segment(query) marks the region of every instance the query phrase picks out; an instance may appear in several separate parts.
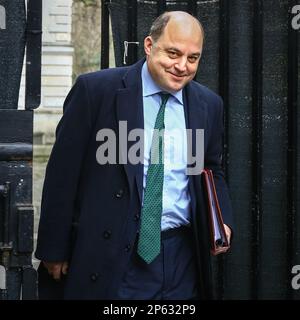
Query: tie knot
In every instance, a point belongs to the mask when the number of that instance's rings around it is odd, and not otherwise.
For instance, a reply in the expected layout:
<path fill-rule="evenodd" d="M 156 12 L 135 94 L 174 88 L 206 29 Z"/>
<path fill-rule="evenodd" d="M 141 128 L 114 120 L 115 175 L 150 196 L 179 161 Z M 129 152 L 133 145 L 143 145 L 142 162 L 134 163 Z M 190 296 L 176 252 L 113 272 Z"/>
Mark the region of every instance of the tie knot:
<path fill-rule="evenodd" d="M 170 95 L 169 93 L 161 92 L 159 94 L 161 98 L 161 105 L 165 105 L 167 102 L 170 96 Z"/>

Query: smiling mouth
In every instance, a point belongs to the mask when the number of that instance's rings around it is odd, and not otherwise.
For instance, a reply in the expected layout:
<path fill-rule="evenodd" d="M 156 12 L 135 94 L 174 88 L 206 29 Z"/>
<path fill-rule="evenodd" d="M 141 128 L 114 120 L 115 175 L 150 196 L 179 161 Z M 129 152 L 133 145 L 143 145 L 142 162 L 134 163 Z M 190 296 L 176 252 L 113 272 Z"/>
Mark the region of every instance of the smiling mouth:
<path fill-rule="evenodd" d="M 171 73 L 173 72 L 168 72 L 174 77 L 180 79 L 185 77 L 187 75 L 183 74 L 185 75 L 178 75 Z"/>

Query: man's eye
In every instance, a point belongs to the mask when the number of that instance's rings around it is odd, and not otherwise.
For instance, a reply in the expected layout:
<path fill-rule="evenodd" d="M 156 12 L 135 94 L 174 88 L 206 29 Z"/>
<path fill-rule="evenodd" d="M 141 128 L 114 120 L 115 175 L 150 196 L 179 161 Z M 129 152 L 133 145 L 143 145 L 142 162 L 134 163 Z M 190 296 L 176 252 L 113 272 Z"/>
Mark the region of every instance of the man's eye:
<path fill-rule="evenodd" d="M 188 58 L 189 62 L 191 62 L 192 63 L 197 61 L 198 57 L 193 56 Z"/>
<path fill-rule="evenodd" d="M 170 51 L 169 54 L 170 57 L 172 58 L 177 56 L 177 53 L 175 52 Z"/>

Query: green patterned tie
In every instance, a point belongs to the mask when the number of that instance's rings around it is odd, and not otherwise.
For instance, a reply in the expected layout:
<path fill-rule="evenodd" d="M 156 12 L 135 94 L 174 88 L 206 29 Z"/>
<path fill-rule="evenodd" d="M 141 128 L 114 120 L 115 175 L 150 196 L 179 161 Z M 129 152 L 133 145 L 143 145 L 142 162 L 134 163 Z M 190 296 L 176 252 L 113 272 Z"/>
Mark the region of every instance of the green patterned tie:
<path fill-rule="evenodd" d="M 163 134 L 159 131 L 164 129 L 164 122 L 165 106 L 170 95 L 168 94 L 160 93 L 161 99 L 161 105 L 156 119 L 152 141 L 149 164 L 146 180 L 146 185 L 144 195 L 144 199 L 141 216 L 141 225 L 137 251 L 141 258 L 147 263 L 151 263 L 160 252 L 161 232 L 162 197 L 164 175 L 163 152 Z"/>

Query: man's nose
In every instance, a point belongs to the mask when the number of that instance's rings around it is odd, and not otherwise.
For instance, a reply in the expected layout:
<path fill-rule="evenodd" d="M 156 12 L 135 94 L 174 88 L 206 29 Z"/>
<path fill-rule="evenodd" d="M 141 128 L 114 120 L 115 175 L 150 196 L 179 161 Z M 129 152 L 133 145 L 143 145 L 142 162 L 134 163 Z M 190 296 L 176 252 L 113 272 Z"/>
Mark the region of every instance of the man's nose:
<path fill-rule="evenodd" d="M 180 58 L 175 65 L 176 70 L 182 73 L 186 71 L 187 58 L 185 57 L 180 57 Z"/>

